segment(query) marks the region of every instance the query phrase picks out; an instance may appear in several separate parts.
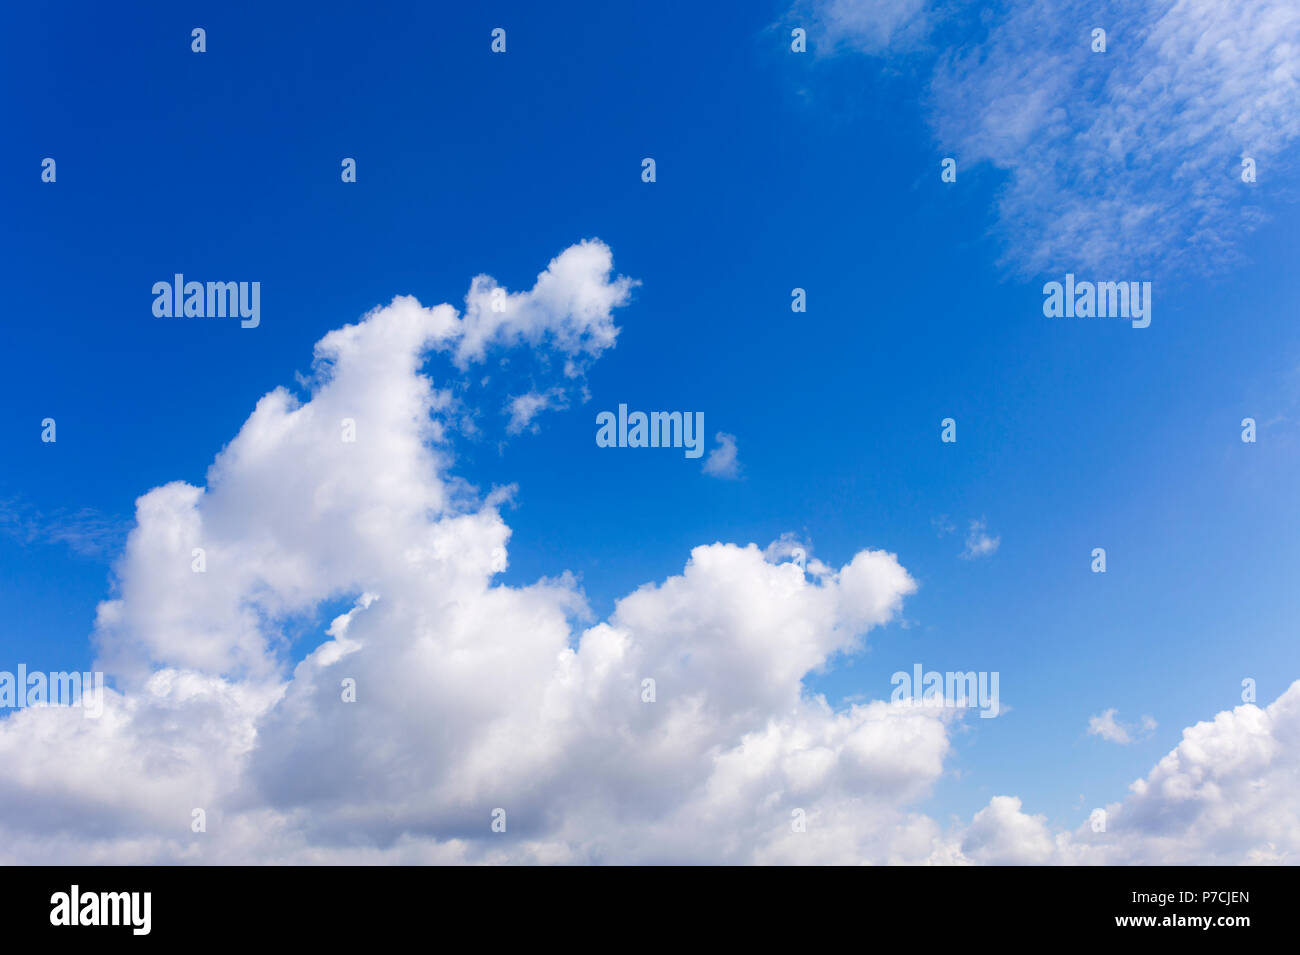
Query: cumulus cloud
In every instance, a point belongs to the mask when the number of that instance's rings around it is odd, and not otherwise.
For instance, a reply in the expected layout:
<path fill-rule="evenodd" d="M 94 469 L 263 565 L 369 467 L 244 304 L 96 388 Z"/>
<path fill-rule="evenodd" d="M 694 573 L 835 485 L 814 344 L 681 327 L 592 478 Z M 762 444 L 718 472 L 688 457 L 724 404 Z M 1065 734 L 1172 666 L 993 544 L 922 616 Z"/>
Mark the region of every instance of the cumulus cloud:
<path fill-rule="evenodd" d="M 1098 808 L 1075 831 L 1050 833 L 1043 818 L 1024 813 L 1015 797 L 997 797 L 974 818 L 962 841 L 963 852 L 976 862 L 1136 865 L 1300 864 L 1300 679 L 1268 707 L 1244 704 L 1184 730 L 1178 746 L 1162 758 L 1146 777 L 1133 782 L 1127 799 Z"/>
<path fill-rule="evenodd" d="M 961 839 L 961 850 L 970 859 L 982 864 L 999 865 L 1044 864 L 1052 861 L 1056 846 L 1043 816 L 1033 816 L 1023 813 L 1020 798 L 996 795 L 985 808 L 976 813 Z"/>
<path fill-rule="evenodd" d="M 739 477 L 740 471 L 737 442 L 735 436 L 724 432 L 718 432 L 715 436 L 717 446 L 711 450 L 702 467 L 703 471 L 710 476 L 726 479 L 735 479 Z"/>
<path fill-rule="evenodd" d="M 1097 735 L 1105 740 L 1125 745 L 1150 734 L 1157 726 L 1157 722 L 1149 715 L 1142 716 L 1140 722 L 1132 725 L 1122 724 L 1116 719 L 1117 709 L 1111 708 L 1090 717 L 1088 731 L 1089 735 Z"/>
<path fill-rule="evenodd" d="M 454 356 L 460 369 L 483 358 L 488 346 L 526 343 L 535 347 L 544 344 L 568 356 L 597 357 L 616 342 L 617 331 L 611 310 L 626 303 L 637 281 L 624 277 L 612 278 L 612 252 L 600 241 L 584 241 L 565 250 L 548 264 L 530 291 L 509 293 L 487 274 L 475 277 L 465 300 L 465 313 L 454 330 Z"/>
<path fill-rule="evenodd" d="M 1184 730 L 1179 746 L 1163 757 L 1146 777 L 1133 783 L 1128 800 L 1106 809 L 1110 821 L 1105 834 L 1081 833 L 1086 845 L 1096 845 L 1105 859 L 1121 863 L 1156 859 L 1173 864 L 1223 864 L 1241 862 L 1300 863 L 1300 683 L 1296 682 L 1268 707 L 1244 704 Z"/>
<path fill-rule="evenodd" d="M 518 587 L 495 581 L 511 532 L 498 511 L 503 494 L 476 495 L 452 470 L 457 410 L 449 380 L 436 381 L 424 370 L 429 355 L 447 354 L 454 370 L 519 343 L 568 355 L 595 354 L 615 341 L 611 309 L 626 301 L 629 280 L 613 278 L 609 249 L 586 242 L 560 255 L 504 319 L 477 306 L 484 282 L 476 278 L 465 313 L 403 297 L 320 339 L 306 397 L 279 388 L 264 396 L 197 486 L 175 481 L 141 495 L 111 598 L 100 604 L 93 639 L 112 683 L 99 721 L 66 709 L 25 709 L 0 722 L 0 854 L 10 861 L 739 861 L 916 859 L 940 850 L 936 825 L 907 811 L 942 774 L 951 715 L 874 702 L 837 709 L 802 688 L 806 675 L 862 648 L 864 633 L 896 617 L 915 583 L 893 554 L 865 548 L 840 567 L 777 562 L 754 545 L 715 543 L 694 548 L 679 573 L 625 595 L 608 618 L 594 623 L 576 581 L 564 572 Z M 297 666 L 289 667 L 288 622 L 340 601 L 350 603 Z M 791 824 L 797 809 L 816 834 L 800 842 Z M 507 813 L 507 834 L 489 830 L 497 807 Z M 190 831 L 195 809 L 206 813 L 206 832 Z"/>
<path fill-rule="evenodd" d="M 459 409 L 450 393 L 460 365 L 528 340 L 498 329 L 462 352 L 475 321 L 451 307 L 400 297 L 319 341 L 308 395 L 277 389 L 264 396 L 209 469 L 203 487 L 173 481 L 141 495 L 111 596 L 100 605 L 92 638 L 111 681 L 99 720 L 60 706 L 18 710 L 0 720 L 0 859 L 7 863 L 858 862 L 1294 861 L 1300 851 L 1300 682 L 1266 709 L 1246 705 L 1193 728 L 1110 815 L 1107 831 L 1054 832 L 1013 797 L 998 796 L 966 825 L 941 826 L 916 808 L 943 775 L 960 709 L 869 701 L 836 707 L 805 689 L 806 677 L 864 649 L 867 633 L 895 619 L 917 584 L 892 552 L 864 547 L 841 565 L 816 559 L 790 534 L 767 547 L 718 542 L 693 548 L 678 571 L 625 594 L 605 620 L 595 620 L 574 577 L 562 570 L 518 587 L 499 582 L 512 532 L 499 512 L 513 488 L 476 493 L 452 469 Z M 550 329 L 534 346 L 578 355 L 590 329 L 615 328 L 607 310 L 625 300 L 626 281 L 612 278 L 609 250 L 590 242 L 533 297 L 528 327 Z M 304 656 L 290 653 L 290 623 L 329 606 L 344 606 Z M 441 353 L 454 374 L 437 382 L 425 366 Z M 506 832 L 490 830 L 495 809 L 506 812 Z M 201 808 L 206 831 L 191 828 Z"/>

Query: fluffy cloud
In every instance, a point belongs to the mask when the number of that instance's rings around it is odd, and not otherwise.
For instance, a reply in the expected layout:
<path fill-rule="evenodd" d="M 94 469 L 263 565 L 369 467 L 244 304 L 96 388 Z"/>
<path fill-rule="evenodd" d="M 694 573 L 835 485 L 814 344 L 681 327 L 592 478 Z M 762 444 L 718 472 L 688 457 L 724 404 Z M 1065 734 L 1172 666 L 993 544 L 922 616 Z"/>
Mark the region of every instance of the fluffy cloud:
<path fill-rule="evenodd" d="M 100 720 L 84 720 L 78 710 L 31 709 L 0 722 L 0 824 L 10 860 L 696 861 L 928 857 L 939 834 L 932 823 L 906 813 L 942 773 L 951 715 L 875 702 L 837 710 L 803 692 L 803 677 L 862 646 L 863 633 L 893 618 L 916 585 L 892 554 L 865 549 L 841 568 L 775 562 L 753 545 L 714 544 L 693 549 L 681 573 L 624 596 L 608 620 L 592 624 L 581 592 L 568 574 L 513 588 L 494 581 L 510 536 L 494 494 L 482 499 L 451 472 L 455 382 L 435 383 L 424 371 L 427 356 L 444 352 L 456 369 L 522 342 L 569 357 L 599 354 L 617 335 L 610 310 L 626 301 L 630 280 L 612 277 L 612 256 L 603 244 L 588 241 L 557 256 L 531 291 L 508 296 L 505 311 L 492 311 L 487 280 L 476 278 L 464 313 L 402 297 L 320 340 L 308 397 L 277 389 L 266 395 L 210 467 L 203 488 L 176 481 L 143 494 L 117 575 L 117 592 L 99 608 L 93 640 L 113 683 Z M 338 600 L 352 603 L 305 658 L 287 672 L 289 623 Z M 495 808 L 507 810 L 507 836 L 488 829 Z M 794 840 L 795 809 L 818 835 Z M 206 812 L 207 832 L 191 833 L 192 810 Z"/>
<path fill-rule="evenodd" d="M 1121 804 L 1107 807 L 1108 823 L 1106 834 L 1093 834 L 1085 826 L 1078 838 L 1108 861 L 1118 863 L 1159 861 L 1174 864 L 1225 864 L 1241 862 L 1300 862 L 1300 684 L 1299 680 L 1268 707 L 1245 704 L 1184 730 L 1181 743 L 1161 760 L 1146 777 L 1133 783 L 1131 796 Z"/>
<path fill-rule="evenodd" d="M 1045 864 L 1051 862 L 1056 851 L 1056 846 L 1046 824 L 1045 817 L 1023 814 L 1019 797 L 995 796 L 988 806 L 976 813 L 961 839 L 961 850 L 968 858 L 983 864 L 998 865 Z"/>
<path fill-rule="evenodd" d="M 1019 799 L 998 796 L 976 816 L 963 838 L 962 849 L 971 859 L 982 862 L 1138 865 L 1165 864 L 1300 864 L 1300 681 L 1296 681 L 1268 707 L 1246 704 L 1185 729 L 1180 744 L 1160 760 L 1147 776 L 1134 782 L 1127 799 L 1106 806 L 1097 817 L 1105 827 L 1086 822 L 1073 832 L 1050 834 L 1043 819 L 1023 813 Z"/>
<path fill-rule="evenodd" d="M 608 247 L 599 241 L 584 241 L 565 250 L 540 274 L 532 290 L 510 294 L 487 275 L 476 276 L 467 295 L 465 313 L 455 330 L 454 355 L 460 369 L 482 359 L 489 346 L 525 342 L 534 346 L 544 343 L 567 355 L 596 357 L 615 344 L 617 333 L 611 310 L 626 303 L 637 282 L 626 277 L 610 278 L 613 257 Z"/>
<path fill-rule="evenodd" d="M 872 701 L 836 708 L 805 690 L 804 678 L 863 648 L 867 632 L 896 618 L 916 583 L 891 552 L 864 549 L 839 568 L 813 558 L 790 536 L 766 549 L 719 542 L 693 548 L 680 572 L 624 595 L 606 620 L 593 621 L 577 583 L 565 572 L 518 587 L 498 582 L 511 532 L 498 511 L 510 489 L 479 495 L 452 471 L 456 381 L 435 382 L 425 371 L 429 356 L 446 355 L 451 369 L 527 340 L 571 358 L 614 340 L 611 309 L 626 300 L 627 280 L 613 278 L 610 250 L 592 241 L 558 256 L 508 324 L 401 297 L 321 339 L 309 396 L 278 389 L 264 396 L 209 469 L 203 488 L 176 481 L 143 494 L 117 573 L 117 592 L 100 606 L 93 638 L 113 684 L 97 721 L 67 707 L 22 709 L 0 721 L 0 859 L 6 862 L 738 862 L 1287 861 L 1296 858 L 1300 682 L 1265 711 L 1249 705 L 1195 727 L 1111 815 L 1107 833 L 1053 833 L 1014 798 L 998 797 L 966 826 L 946 829 L 914 808 L 943 775 L 959 710 Z M 289 634 L 307 613 L 346 605 L 302 660 L 289 665 Z M 506 810 L 507 832 L 491 833 L 492 810 Z M 193 810 L 204 810 L 207 831 L 192 832 Z"/>

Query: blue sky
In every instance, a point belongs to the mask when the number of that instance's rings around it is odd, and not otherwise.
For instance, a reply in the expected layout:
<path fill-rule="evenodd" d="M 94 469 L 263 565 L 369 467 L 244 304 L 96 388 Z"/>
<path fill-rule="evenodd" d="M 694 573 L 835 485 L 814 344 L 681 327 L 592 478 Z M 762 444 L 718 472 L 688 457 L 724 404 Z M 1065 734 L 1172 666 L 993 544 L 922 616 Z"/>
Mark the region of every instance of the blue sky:
<path fill-rule="evenodd" d="M 718 541 L 765 545 L 790 532 L 836 568 L 867 547 L 891 551 L 920 585 L 896 620 L 869 633 L 866 651 L 804 681 L 831 701 L 889 698 L 891 673 L 912 668 L 1000 671 L 1005 717 L 964 720 L 940 781 L 917 808 L 939 819 L 968 818 L 998 794 L 1015 793 L 1053 826 L 1074 827 L 1090 808 L 1117 800 L 1195 723 L 1238 705 L 1243 677 L 1270 703 L 1300 674 L 1298 496 L 1300 367 L 1297 209 L 1281 174 L 1228 195 L 1224 221 L 1262 221 L 1227 242 L 1239 257 L 1225 267 L 1183 247 L 1143 247 L 1116 267 L 1066 250 L 1053 270 L 1020 253 L 1015 236 L 1054 224 L 1010 222 L 1009 183 L 1028 174 L 1013 163 L 966 159 L 932 73 L 948 33 L 971 25 L 958 14 L 926 44 L 885 52 L 815 28 L 817 15 L 769 5 L 314 5 L 311 10 L 154 3 L 132 17 L 90 4 L 8 9 L 3 31 L 8 147 L 0 156 L 8 303 L 0 394 L 5 455 L 0 481 L 2 659 L 45 669 L 90 668 L 96 604 L 109 597 L 137 496 L 175 479 L 197 484 L 263 394 L 310 371 L 312 343 L 398 294 L 460 306 L 471 276 L 486 272 L 512 290 L 528 288 L 549 259 L 585 237 L 608 244 L 617 272 L 640 282 L 617 313 L 618 343 L 585 373 L 590 399 L 539 415 L 536 430 L 508 436 L 497 389 L 479 410 L 480 435 L 455 438 L 456 471 L 481 489 L 516 483 L 507 584 L 573 571 L 601 621 L 623 594 L 680 572 L 693 547 Z M 622 403 L 635 410 L 703 410 L 706 432 L 736 435 L 741 477 L 719 481 L 679 452 L 597 449 L 594 415 Z M 1152 325 L 1044 318 L 1041 285 L 1068 272 L 1154 281 Z M 179 271 L 193 278 L 262 282 L 261 326 L 155 319 L 149 287 Z M 1129 723 L 1149 713 L 1159 724 L 1150 737 L 1124 747 L 1087 733 L 1090 717 L 1112 707 Z M 337 607 L 328 601 L 303 629 L 290 660 L 312 651 Z M 987 558 L 960 557 L 971 521 L 1001 542 Z M 484 367 L 514 392 L 532 381 L 523 359 Z M 1053 189 L 1105 199 L 1067 162 Z M 814 28 L 810 54 L 789 51 L 789 29 Z M 425 369 L 440 386 L 459 371 L 436 355 Z M 508 29 L 507 55 L 490 53 L 490 29 Z M 958 182 L 940 182 L 940 160 L 957 155 Z M 207 29 L 207 53 L 190 52 L 189 29 Z M 1257 444 L 1240 441 L 1244 416 L 1261 423 Z M 1090 573 L 1090 551 L 1107 548 L 1107 574 Z M 957 444 L 939 442 L 942 418 L 957 419 Z M 340 182 L 341 158 L 357 159 L 358 182 Z M 57 419 L 57 444 L 38 440 L 44 417 Z M 40 182 L 44 156 L 57 159 L 57 183 Z M 807 289 L 807 313 L 790 311 L 792 288 Z M 657 182 L 641 182 L 641 158 L 657 160 Z M 1295 159 L 1283 135 L 1272 171 Z M 1133 56 L 1118 39 L 1106 57 Z"/>

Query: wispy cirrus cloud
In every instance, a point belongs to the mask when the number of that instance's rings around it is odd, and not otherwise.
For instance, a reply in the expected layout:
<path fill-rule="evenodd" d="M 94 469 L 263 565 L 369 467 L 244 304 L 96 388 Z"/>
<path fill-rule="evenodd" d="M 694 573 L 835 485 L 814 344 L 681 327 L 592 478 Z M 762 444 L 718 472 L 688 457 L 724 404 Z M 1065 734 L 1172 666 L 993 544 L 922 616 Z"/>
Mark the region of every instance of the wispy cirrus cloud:
<path fill-rule="evenodd" d="M 871 54 L 910 48 L 926 38 L 934 19 L 931 0 L 877 0 L 871 3 L 860 0 L 804 0 L 793 8 L 799 22 L 812 22 L 813 35 L 824 42 L 816 52 L 823 53 L 840 48 L 848 48 Z"/>
<path fill-rule="evenodd" d="M 0 500 L 0 532 L 24 544 L 63 544 L 81 556 L 98 559 L 106 558 L 121 548 L 131 527 L 129 521 L 111 516 L 90 508 L 73 509 L 61 508 L 48 512 L 19 499 Z"/>
<path fill-rule="evenodd" d="M 1288 186 L 1300 133 L 1300 5 L 1288 0 L 1227 4 L 1212 0 L 1166 0 L 1141 6 L 1068 0 L 1014 0 L 988 12 L 984 36 L 973 44 L 935 54 L 926 109 L 940 148 L 965 170 L 984 162 L 1006 173 L 993 204 L 998 216 L 993 231 L 1003 245 L 1002 265 L 1022 275 L 1093 269 L 1119 275 L 1219 270 L 1242 259 L 1241 241 L 1295 194 Z M 867 0 L 822 0 L 816 25 L 826 46 L 909 54 L 916 44 L 889 39 L 911 35 Z M 896 4 L 887 11 L 911 17 L 919 30 L 967 8 L 965 4 Z M 1258 182 L 1242 182 L 1242 158 L 1254 160 Z M 1092 51 L 1094 28 L 1106 30 L 1106 52 Z M 887 26 L 870 26 L 882 16 Z"/>

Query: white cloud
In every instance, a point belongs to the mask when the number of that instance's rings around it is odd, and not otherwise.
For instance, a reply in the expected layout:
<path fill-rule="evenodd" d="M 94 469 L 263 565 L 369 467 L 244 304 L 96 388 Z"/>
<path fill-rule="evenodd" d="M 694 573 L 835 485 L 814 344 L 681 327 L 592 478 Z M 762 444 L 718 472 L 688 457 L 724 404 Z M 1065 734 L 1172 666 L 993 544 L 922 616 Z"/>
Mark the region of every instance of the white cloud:
<path fill-rule="evenodd" d="M 74 710 L 26 709 L 0 722 L 0 850 L 8 861 L 754 861 L 811 858 L 929 858 L 938 828 L 906 811 L 941 775 L 952 715 L 874 702 L 837 710 L 802 691 L 805 675 L 861 648 L 863 633 L 894 618 L 916 585 L 892 554 L 864 549 L 840 568 L 775 563 L 756 547 L 719 543 L 695 548 L 681 573 L 627 594 L 607 620 L 583 627 L 590 611 L 567 573 L 516 588 L 492 581 L 511 532 L 497 511 L 505 492 L 480 499 L 450 470 L 458 403 L 423 371 L 424 355 L 445 351 L 459 364 L 517 340 L 492 318 L 401 297 L 321 339 L 307 399 L 280 388 L 265 396 L 209 469 L 205 487 L 173 482 L 143 494 L 117 575 L 117 592 L 100 606 L 94 639 L 114 686 L 98 722 Z M 575 353 L 615 338 L 608 309 L 625 300 L 626 280 L 612 280 L 609 250 L 589 243 L 559 256 L 528 297 L 528 327 L 562 331 L 535 346 Z M 301 663 L 286 672 L 286 621 L 344 597 L 353 603 Z M 490 812 L 507 809 L 508 836 L 490 833 Z M 815 835 L 790 830 L 795 808 L 806 811 Z M 190 832 L 191 812 L 202 808 L 208 831 Z M 194 548 L 205 550 L 206 572 L 194 572 Z M 343 682 L 355 680 L 356 702 L 343 702 Z M 642 702 L 645 679 L 655 680 L 655 702 Z M 345 419 L 354 424 L 355 441 L 343 440 Z"/>
<path fill-rule="evenodd" d="M 1000 537 L 992 537 L 987 532 L 986 520 L 981 519 L 971 521 L 968 533 L 963 550 L 959 556 L 963 559 L 969 560 L 988 557 L 995 553 L 1000 545 Z"/>
<path fill-rule="evenodd" d="M 961 851 L 971 860 L 990 865 L 1045 864 L 1052 861 L 1056 847 L 1043 816 L 1030 816 L 1021 811 L 1022 804 L 1020 798 L 996 795 L 985 808 L 976 813 L 961 839 Z"/>
<path fill-rule="evenodd" d="M 805 17 L 812 21 L 813 53 L 825 52 L 842 46 L 873 54 L 910 48 L 924 38 L 931 26 L 928 0 L 822 0 L 816 3 L 798 3 L 793 12 L 795 25 L 802 24 Z"/>
<path fill-rule="evenodd" d="M 1016 798 L 998 797 L 975 817 L 963 841 L 963 850 L 975 861 L 1042 862 L 1058 864 L 1155 865 L 1295 864 L 1300 861 L 1300 683 L 1299 679 L 1268 707 L 1246 704 L 1185 729 L 1180 744 L 1160 760 L 1147 776 L 1133 783 L 1128 799 L 1105 806 L 1105 831 L 1094 831 L 1090 821 L 1071 831 L 1048 835 L 1042 818 L 1024 815 Z"/>
<path fill-rule="evenodd" d="M 1137 725 L 1123 724 L 1116 720 L 1116 708 L 1110 708 L 1097 715 L 1090 716 L 1088 731 L 1089 735 L 1097 735 L 1105 740 L 1124 745 L 1131 743 L 1144 736 L 1149 735 L 1157 726 L 1157 722 L 1150 715 L 1144 715 Z"/>
<path fill-rule="evenodd" d="M 530 391 L 510 398 L 506 406 L 510 416 L 507 426 L 507 434 L 518 434 L 531 426 L 535 431 L 538 426 L 533 423 L 538 414 L 547 409 L 567 407 L 567 403 L 560 389 L 552 389 L 545 392 Z"/>
<path fill-rule="evenodd" d="M 996 202 L 1006 264 L 1022 274 L 1098 273 L 1104 279 L 1128 280 L 1193 269 L 1212 271 L 1237 261 L 1242 239 L 1266 219 L 1268 206 L 1291 200 L 1296 144 L 1300 137 L 1300 6 L 1292 0 L 1262 0 L 1244 5 L 1198 0 L 1141 5 L 1054 0 L 1016 0 L 977 27 L 967 16 L 961 29 L 979 39 L 939 56 L 930 83 L 927 108 L 942 154 L 955 157 L 962 171 L 984 161 L 1007 174 Z M 831 45 L 847 44 L 871 51 L 908 52 L 939 15 L 918 3 L 877 4 L 868 0 L 824 0 L 818 6 Z M 1091 52 L 1091 29 L 1107 29 L 1107 52 Z M 1243 156 L 1256 160 L 1258 183 L 1241 181 Z"/>
<path fill-rule="evenodd" d="M 863 549 L 842 565 L 781 561 L 800 545 L 786 536 L 768 550 L 719 542 L 695 547 L 680 572 L 623 596 L 608 619 L 594 622 L 574 578 L 564 573 L 515 588 L 493 581 L 511 533 L 498 511 L 512 489 L 476 495 L 451 470 L 455 402 L 424 370 L 424 357 L 463 342 L 465 320 L 453 308 L 400 299 L 321 339 L 309 398 L 278 389 L 263 397 L 198 487 L 176 481 L 143 494 L 117 575 L 117 592 L 100 607 L 94 638 L 113 683 L 97 721 L 72 708 L 27 708 L 0 719 L 0 860 L 7 862 L 699 862 L 1294 861 L 1300 851 L 1300 681 L 1266 710 L 1248 705 L 1191 728 L 1125 802 L 1111 807 L 1109 832 L 1052 832 L 1013 797 L 998 797 L 966 826 L 945 829 L 914 808 L 942 776 L 959 710 L 872 701 L 837 709 L 803 689 L 806 677 L 863 648 L 865 633 L 897 617 L 916 584 L 892 553 Z M 343 599 L 351 603 L 299 664 L 287 665 L 286 621 Z M 548 302 L 611 302 L 607 251 L 584 257 L 591 271 L 564 273 L 581 294 L 552 286 Z M 551 329 L 573 325 L 572 317 L 536 314 L 532 320 Z M 490 813 L 507 809 L 507 834 L 490 832 Z M 206 549 L 206 573 L 192 571 L 194 547 Z M 207 832 L 190 831 L 194 809 L 206 812 Z M 600 328 L 613 319 L 590 312 L 578 324 Z M 339 437 L 344 418 L 355 421 L 356 442 Z M 343 702 L 343 681 L 355 681 L 356 702 Z M 791 828 L 800 809 L 808 830 Z"/>
<path fill-rule="evenodd" d="M 612 279 L 612 254 L 607 246 L 596 240 L 588 240 L 568 248 L 549 263 L 529 292 L 506 293 L 489 275 L 476 276 L 465 299 L 465 314 L 455 329 L 454 356 L 462 370 L 471 362 L 481 360 L 489 346 L 524 342 L 535 347 L 544 344 L 568 356 L 596 357 L 615 344 L 617 333 L 611 310 L 626 303 L 637 282 L 622 276 Z"/>
<path fill-rule="evenodd" d="M 702 467 L 703 472 L 711 476 L 726 479 L 735 479 L 739 477 L 740 469 L 738 458 L 738 450 L 735 436 L 724 432 L 719 432 L 714 436 L 718 446 L 711 450 Z"/>
<path fill-rule="evenodd" d="M 941 515 L 931 519 L 931 524 L 937 536 L 942 537 L 956 532 L 956 525 L 945 515 Z"/>
<path fill-rule="evenodd" d="M 1244 704 L 1184 730 L 1181 743 L 1161 760 L 1146 777 L 1133 783 L 1131 796 L 1122 803 L 1107 808 L 1110 820 L 1106 834 L 1080 833 L 1079 839 L 1098 847 L 1105 859 L 1119 863 L 1158 860 L 1172 864 L 1226 864 L 1240 862 L 1300 862 L 1300 684 L 1299 680 L 1268 707 Z"/>
<path fill-rule="evenodd" d="M 19 499 L 0 500 L 0 532 L 24 545 L 58 543 L 66 544 L 72 552 L 85 557 L 102 558 L 120 547 L 128 529 L 122 521 L 105 516 L 89 508 L 75 510 L 60 509 L 48 514 Z"/>

